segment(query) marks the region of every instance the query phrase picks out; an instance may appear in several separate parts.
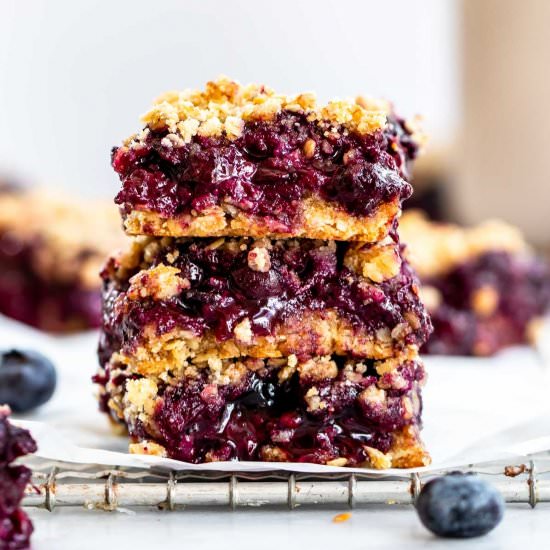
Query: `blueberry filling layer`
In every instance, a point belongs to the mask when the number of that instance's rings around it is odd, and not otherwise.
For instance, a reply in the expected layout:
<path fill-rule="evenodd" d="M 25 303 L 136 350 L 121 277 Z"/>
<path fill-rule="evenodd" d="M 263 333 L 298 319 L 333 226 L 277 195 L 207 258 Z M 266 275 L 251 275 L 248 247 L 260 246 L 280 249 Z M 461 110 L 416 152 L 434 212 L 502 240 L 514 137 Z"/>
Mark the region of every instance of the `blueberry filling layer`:
<path fill-rule="evenodd" d="M 272 121 L 246 122 L 241 138 L 231 141 L 223 137 L 211 138 L 195 136 L 190 143 L 176 146 L 167 137 L 168 131 L 151 131 L 140 147 L 121 147 L 112 149 L 112 165 L 122 181 L 122 188 L 115 199 L 125 214 L 133 210 L 151 211 L 168 218 L 190 213 L 204 213 L 210 208 L 225 203 L 245 213 L 271 220 L 290 231 L 296 222 L 301 200 L 312 196 L 335 205 L 355 216 L 369 216 L 383 203 L 406 200 L 413 192 L 408 180 L 408 163 L 416 157 L 418 146 L 400 118 L 391 115 L 384 130 L 364 136 L 342 130 L 331 132 L 314 122 L 308 121 L 306 115 L 283 111 Z"/>
<path fill-rule="evenodd" d="M 414 361 L 405 362 L 399 369 L 400 380 L 399 389 L 380 390 L 377 386 L 380 380 L 371 364 L 364 372 L 351 374 L 338 359 L 339 369 L 337 377 L 314 380 L 296 375 L 280 383 L 277 371 L 266 369 L 248 373 L 235 384 L 220 386 L 209 383 L 206 375 L 171 386 L 160 386 L 152 418 L 146 423 L 139 420 L 129 423 L 130 436 L 139 441 L 152 440 L 164 447 L 171 458 L 195 463 L 224 460 L 268 460 L 325 463 L 337 458 L 345 458 L 348 466 L 361 464 L 369 460 L 368 447 L 384 453 L 390 452 L 395 442 L 395 435 L 408 425 L 419 426 L 421 412 L 420 387 L 424 374 L 422 366 Z M 122 376 L 118 381 L 122 385 L 125 381 Z"/>
<path fill-rule="evenodd" d="M 13 425 L 9 421 L 4 408 L 0 408 L 0 468 L 5 468 L 18 458 L 35 452 L 37 449 L 36 443 L 28 431 Z"/>
<path fill-rule="evenodd" d="M 0 313 L 24 323 L 38 328 L 54 332 L 69 329 L 74 330 L 99 326 L 101 315 L 101 299 L 99 290 L 82 288 L 77 284 L 55 282 L 46 280 L 36 270 L 34 256 L 34 248 L 42 245 L 38 241 L 31 245 L 18 241 L 9 233 L 0 234 Z"/>
<path fill-rule="evenodd" d="M 444 276 L 422 281 L 440 291 L 441 302 L 431 314 L 435 332 L 423 348 L 425 352 L 437 354 L 458 354 L 463 355 L 478 354 L 489 355 L 507 346 L 526 342 L 529 323 L 549 310 L 550 306 L 550 269 L 544 261 L 538 258 L 515 255 L 506 252 L 497 251 L 486 253 L 456 268 Z M 484 289 L 494 297 L 488 311 L 484 314 L 475 310 L 476 294 Z"/>
<path fill-rule="evenodd" d="M 10 550 L 28 548 L 30 536 L 33 530 L 32 523 L 25 513 L 19 507 L 26 487 L 31 477 L 31 471 L 26 467 L 21 465 L 17 466 L 12 465 L 13 461 L 22 456 L 36 451 L 36 444 L 28 431 L 17 427 L 11 424 L 8 419 L 8 412 L 5 407 L 0 409 L 0 548 Z"/>
<path fill-rule="evenodd" d="M 188 286 L 172 298 L 157 300 L 146 296 L 137 300 L 128 298 L 129 279 L 137 268 L 118 278 L 115 261 L 110 262 L 104 272 L 104 314 L 100 347 L 100 355 L 103 365 L 114 352 L 139 344 L 146 327 L 155 327 L 158 337 L 177 328 L 187 330 L 199 337 L 209 332 L 220 342 L 233 338 L 235 327 L 244 319 L 249 319 L 252 335 L 269 336 L 289 318 L 298 318 L 308 312 L 318 312 L 321 316 L 329 310 L 335 311 L 356 329 L 373 335 L 380 329 L 390 331 L 401 324 L 408 327 L 395 345 L 423 344 L 431 330 L 429 318 L 417 294 L 417 280 L 409 265 L 403 260 L 396 276 L 376 284 L 360 276 L 344 265 L 344 257 L 349 249 L 348 243 L 334 243 L 329 246 L 317 240 L 273 241 L 269 253 L 269 270 L 255 271 L 249 264 L 250 243 L 246 246 L 213 246 L 214 239 L 172 241 L 170 245 L 158 248 L 155 257 L 148 253 L 148 267 L 166 263 L 179 270 L 179 277 L 188 280 Z M 308 326 L 303 326 L 304 334 L 308 333 Z"/>
<path fill-rule="evenodd" d="M 12 515 L 18 507 L 24 495 L 25 489 L 31 478 L 31 472 L 26 466 L 6 466 L 0 469 L 0 517 L 7 517 Z"/>

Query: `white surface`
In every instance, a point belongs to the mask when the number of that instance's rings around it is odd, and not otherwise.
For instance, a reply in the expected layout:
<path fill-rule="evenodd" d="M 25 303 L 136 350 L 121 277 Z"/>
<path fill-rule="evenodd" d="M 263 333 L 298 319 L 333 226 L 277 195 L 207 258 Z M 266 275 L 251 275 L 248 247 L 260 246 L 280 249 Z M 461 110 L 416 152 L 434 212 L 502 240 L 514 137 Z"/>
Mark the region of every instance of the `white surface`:
<path fill-rule="evenodd" d="M 240 510 L 235 512 L 216 510 L 194 510 L 171 512 L 142 511 L 132 515 L 116 512 L 95 512 L 63 509 L 52 513 L 36 509 L 31 515 L 36 527 L 32 550 L 94 550 L 100 548 L 112 550 L 306 550 L 418 550 L 422 549 L 439 550 L 453 548 L 473 550 L 525 550 L 547 549 L 550 532 L 548 525 L 550 506 L 542 505 L 531 511 L 527 505 L 508 506 L 503 522 L 492 533 L 479 539 L 459 540 L 437 539 L 422 527 L 412 507 L 372 508 L 353 511 L 350 520 L 342 523 L 332 523 L 333 515 L 347 511 L 343 509 L 279 511 L 257 510 Z"/>

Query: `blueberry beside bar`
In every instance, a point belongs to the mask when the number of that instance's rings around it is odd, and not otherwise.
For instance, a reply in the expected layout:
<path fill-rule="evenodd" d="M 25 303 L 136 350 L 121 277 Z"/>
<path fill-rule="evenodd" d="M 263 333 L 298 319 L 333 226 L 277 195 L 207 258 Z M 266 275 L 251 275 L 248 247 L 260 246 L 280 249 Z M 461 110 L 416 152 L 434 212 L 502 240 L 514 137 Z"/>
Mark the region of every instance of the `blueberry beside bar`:
<path fill-rule="evenodd" d="M 243 86 L 226 78 L 207 84 L 204 91 L 169 92 L 160 97 L 150 111 L 143 116 L 144 128 L 112 151 L 112 165 L 123 183 L 115 201 L 120 205 L 127 233 L 135 235 L 211 237 L 218 236 L 276 237 L 280 238 L 299 237 L 377 242 L 388 233 L 400 211 L 402 201 L 411 195 L 408 164 L 417 154 L 419 137 L 412 127 L 394 114 L 389 104 L 362 98 L 318 104 L 313 94 L 283 96 L 262 85 Z"/>
<path fill-rule="evenodd" d="M 99 326 L 101 315 L 100 279 L 98 274 L 102 264 L 115 246 L 122 246 L 125 240 L 119 229 L 120 222 L 115 208 L 98 201 L 85 202 L 65 197 L 61 198 L 51 190 L 40 189 L 31 191 L 13 186 L 0 189 L 0 313 L 32 326 L 52 332 L 68 332 Z"/>
<path fill-rule="evenodd" d="M 550 265 L 532 251 L 516 228 L 499 221 L 489 221 L 474 227 L 466 228 L 451 224 L 431 222 L 419 211 L 405 212 L 400 222 L 401 235 L 410 253 L 409 258 L 421 278 L 423 299 L 430 312 L 435 331 L 422 350 L 428 353 L 440 354 L 489 356 L 508 346 L 534 342 L 543 317 L 550 309 Z"/>
<path fill-rule="evenodd" d="M 334 101 L 320 107 L 312 95 L 282 96 L 261 85 L 243 86 L 224 78 L 207 84 L 203 92 L 166 93 L 143 119 L 147 127 L 113 150 L 112 163 L 123 184 L 117 196 L 126 231 L 136 237 L 126 251 L 112 256 L 103 270 L 103 320 L 100 333 L 98 383 L 100 408 L 130 433 L 130 452 L 162 456 L 195 463 L 235 460 L 289 461 L 383 469 L 422 466 L 431 461 L 420 438 L 424 370 L 418 352 L 431 333 L 431 323 L 419 296 L 419 283 L 404 256 L 397 229 L 402 202 L 412 193 L 408 178 L 409 165 L 417 153 L 419 136 L 384 103 L 364 100 Z"/>

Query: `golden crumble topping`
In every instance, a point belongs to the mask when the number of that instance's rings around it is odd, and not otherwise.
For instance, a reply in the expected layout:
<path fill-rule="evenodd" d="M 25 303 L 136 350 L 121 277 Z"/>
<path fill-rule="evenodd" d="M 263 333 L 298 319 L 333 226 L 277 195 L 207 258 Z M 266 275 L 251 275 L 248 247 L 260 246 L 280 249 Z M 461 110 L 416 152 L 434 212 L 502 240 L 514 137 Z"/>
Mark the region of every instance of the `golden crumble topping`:
<path fill-rule="evenodd" d="M 110 359 L 112 378 L 122 373 L 146 376 L 148 380 L 160 381 L 171 384 L 182 380 L 193 380 L 205 373 L 210 383 L 214 383 L 220 386 L 239 383 L 247 373 L 261 371 L 267 368 L 276 369 L 280 384 L 290 378 L 295 372 L 299 373 L 300 379 L 314 381 L 333 379 L 338 376 L 338 368 L 335 361 L 329 356 L 318 356 L 299 361 L 295 355 L 286 356 L 257 358 L 246 356 L 234 358 L 223 358 L 218 355 L 213 355 L 201 361 L 184 358 L 178 363 L 170 362 L 164 370 L 157 368 L 146 368 L 137 355 L 127 355 L 115 352 Z M 404 382 L 399 369 L 408 362 L 415 362 L 419 360 L 418 350 L 416 346 L 409 346 L 392 358 L 374 361 L 374 366 L 380 378 L 379 387 L 383 389 L 402 389 Z M 357 382 L 362 378 L 367 367 L 364 363 L 350 359 L 343 368 L 345 379 L 350 382 Z M 143 386 L 140 381 L 135 381 L 127 390 L 132 394 L 131 402 L 138 410 L 143 404 L 142 397 L 150 390 L 155 390 L 149 385 Z M 108 389 L 113 393 L 113 387 Z"/>
<path fill-rule="evenodd" d="M 130 285 L 127 292 L 129 299 L 134 300 L 138 300 L 150 297 L 157 301 L 166 300 L 178 295 L 185 289 L 190 288 L 190 283 L 188 279 L 178 276 L 180 269 L 173 267 L 160 264 L 145 270 L 140 271 L 129 280 Z"/>
<path fill-rule="evenodd" d="M 331 358 L 329 355 L 324 357 L 318 357 L 307 361 L 298 365 L 298 371 L 301 379 L 319 380 L 336 378 L 338 374 L 338 368 L 335 362 Z"/>
<path fill-rule="evenodd" d="M 372 447 L 364 446 L 365 450 L 369 458 L 370 466 L 375 469 L 386 469 L 391 468 L 392 464 L 392 457 L 391 453 L 384 453 Z"/>
<path fill-rule="evenodd" d="M 126 393 L 125 398 L 128 406 L 134 409 L 137 416 L 143 413 L 148 415 L 152 415 L 154 410 L 154 402 L 157 397 L 158 389 L 156 382 L 154 380 L 147 378 L 143 378 L 139 379 L 126 381 Z"/>
<path fill-rule="evenodd" d="M 431 459 L 421 442 L 419 434 L 419 430 L 418 426 L 408 425 L 394 435 L 394 441 L 390 453 L 392 461 L 392 467 L 397 468 L 401 468 L 420 467 L 427 466 L 431 463 Z"/>
<path fill-rule="evenodd" d="M 252 270 L 264 273 L 269 271 L 271 267 L 271 264 L 269 252 L 265 247 L 253 247 L 248 253 L 248 265 Z"/>
<path fill-rule="evenodd" d="M 247 317 L 235 326 L 234 331 L 233 330 L 236 340 L 244 344 L 248 344 L 252 343 L 254 335 L 253 334 L 250 321 Z"/>
<path fill-rule="evenodd" d="M 326 125 L 328 129 L 336 126 L 361 134 L 369 134 L 384 128 L 390 107 L 387 102 L 366 99 L 362 97 L 356 99 L 334 100 L 322 106 L 317 101 L 314 93 L 305 93 L 289 96 L 275 93 L 271 88 L 261 84 L 251 84 L 244 86 L 226 77 L 221 77 L 217 80 L 207 83 L 204 90 L 171 91 L 163 94 L 155 101 L 153 106 L 141 119 L 152 130 L 169 130 L 165 145 L 187 143 L 196 135 L 209 137 L 223 135 L 232 140 L 237 138 L 241 135 L 244 123 L 248 121 L 271 120 L 281 111 L 305 113 L 310 121 L 316 121 L 321 125 Z M 145 132 L 132 137 L 128 143 L 137 146 L 147 134 L 147 128 Z"/>
<path fill-rule="evenodd" d="M 490 317 L 496 310 L 499 303 L 499 295 L 497 290 L 489 285 L 485 285 L 474 290 L 471 296 L 471 307 L 478 316 L 482 317 Z"/>
<path fill-rule="evenodd" d="M 351 270 L 376 283 L 380 283 L 391 278 L 396 276 L 399 272 L 401 267 L 401 258 L 395 243 L 383 244 L 373 246 L 369 248 L 364 247 L 364 243 L 359 243 L 351 246 L 346 253 L 343 264 Z"/>
<path fill-rule="evenodd" d="M 132 454 L 150 455 L 151 456 L 166 457 L 167 455 L 166 449 L 161 445 L 152 441 L 146 440 L 137 443 L 133 443 L 129 445 L 129 452 Z"/>
<path fill-rule="evenodd" d="M 342 355 L 353 353 L 378 360 L 397 358 L 392 364 L 401 359 L 401 352 L 395 350 L 395 341 L 390 338 L 386 340 L 381 332 L 374 335 L 367 331 L 357 330 L 348 320 L 338 315 L 334 310 L 330 309 L 321 313 L 311 312 L 289 317 L 271 336 L 253 335 L 247 320 L 243 320 L 234 330 L 234 337 L 222 342 L 218 341 L 213 334 L 197 335 L 188 330 L 174 329 L 161 335 L 157 334 L 156 325 L 146 325 L 139 345 L 121 353 L 121 361 L 140 374 L 150 376 L 169 371 L 177 372 L 173 365 L 199 364 L 212 359 L 222 360 L 247 357 L 260 358 L 280 358 L 290 356 L 301 356 L 336 353 Z M 410 326 L 404 323 L 396 326 L 406 335 L 411 331 Z M 389 362 L 385 367 L 380 367 L 387 369 L 391 367 Z M 405 346 L 405 352 L 410 348 L 415 346 Z M 289 368 L 288 375 L 295 369 Z"/>

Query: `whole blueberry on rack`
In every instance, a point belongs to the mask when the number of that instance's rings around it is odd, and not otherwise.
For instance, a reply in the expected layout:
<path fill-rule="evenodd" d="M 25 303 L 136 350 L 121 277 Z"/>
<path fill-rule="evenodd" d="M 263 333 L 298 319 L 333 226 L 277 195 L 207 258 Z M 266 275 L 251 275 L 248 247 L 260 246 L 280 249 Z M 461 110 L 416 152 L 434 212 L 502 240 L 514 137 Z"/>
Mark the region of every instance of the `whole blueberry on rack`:
<path fill-rule="evenodd" d="M 467 538 L 479 536 L 486 534 L 499 524 L 503 516 L 504 510 L 504 502 L 502 497 L 496 489 L 476 475 L 454 472 L 449 475 L 432 480 L 424 486 L 417 500 L 416 505 L 417 512 L 424 526 L 438 536 L 454 538 Z"/>
<path fill-rule="evenodd" d="M 0 403 L 9 405 L 14 412 L 27 412 L 47 402 L 53 395 L 56 385 L 56 369 L 50 360 L 38 352 L 29 350 L 8 350 L 0 353 Z"/>

